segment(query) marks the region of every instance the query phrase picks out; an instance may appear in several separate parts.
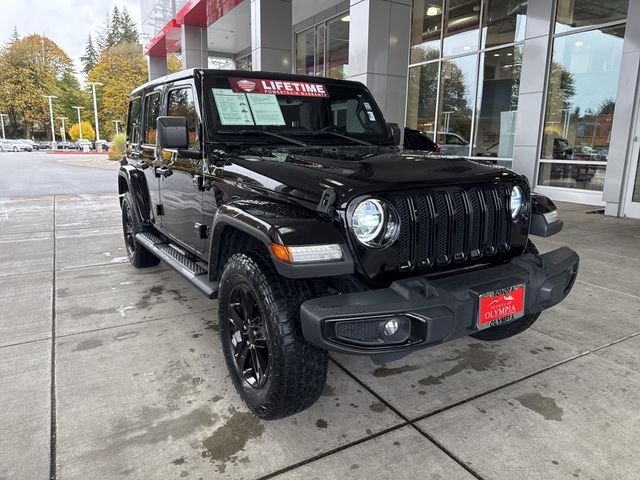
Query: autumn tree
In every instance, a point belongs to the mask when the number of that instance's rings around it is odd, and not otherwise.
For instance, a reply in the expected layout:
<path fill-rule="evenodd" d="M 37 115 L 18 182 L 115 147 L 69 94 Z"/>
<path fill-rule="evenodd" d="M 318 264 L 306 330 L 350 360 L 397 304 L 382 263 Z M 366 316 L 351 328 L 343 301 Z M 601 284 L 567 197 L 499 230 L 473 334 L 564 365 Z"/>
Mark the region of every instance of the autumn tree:
<path fill-rule="evenodd" d="M 82 127 L 82 139 L 86 140 L 95 141 L 95 131 L 92 125 L 88 122 L 82 121 L 81 125 Z M 76 141 L 80 139 L 80 131 L 78 123 L 73 123 L 69 129 L 69 136 L 72 141 Z"/>
<path fill-rule="evenodd" d="M 176 55 L 174 54 L 169 54 L 167 57 L 167 73 L 169 74 L 178 72 L 182 70 L 182 62 L 180 58 Z"/>
<path fill-rule="evenodd" d="M 104 83 L 99 89 L 99 115 L 101 138 L 109 138 L 116 132 L 112 120 L 119 120 L 124 123 L 126 119 L 129 93 L 147 80 L 147 66 L 140 44 L 132 43 L 122 43 L 106 50 L 102 53 L 99 61 L 89 73 L 87 81 Z"/>
<path fill-rule="evenodd" d="M 18 136 L 31 137 L 34 126 L 43 124 L 50 136 L 48 103 L 44 95 L 58 95 L 61 91 L 61 85 L 73 75 L 73 65 L 71 60 L 67 55 L 55 42 L 44 36 L 34 34 L 23 38 L 14 40 L 5 48 L 0 51 L 0 103 L 9 115 L 9 122 L 14 134 Z"/>

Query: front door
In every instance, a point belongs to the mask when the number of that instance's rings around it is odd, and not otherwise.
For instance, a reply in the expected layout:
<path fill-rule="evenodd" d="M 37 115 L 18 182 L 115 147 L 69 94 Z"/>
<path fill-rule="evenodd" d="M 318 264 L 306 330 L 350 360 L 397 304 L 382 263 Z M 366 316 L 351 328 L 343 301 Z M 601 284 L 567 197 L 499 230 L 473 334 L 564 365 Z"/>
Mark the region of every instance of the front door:
<path fill-rule="evenodd" d="M 160 152 L 162 156 L 161 197 L 164 208 L 164 229 L 167 234 L 182 243 L 198 252 L 204 252 L 203 212 L 202 208 L 203 192 L 201 187 L 202 183 L 203 167 L 202 155 L 181 155 L 177 150 L 165 150 Z M 201 152 L 200 141 L 198 137 L 198 116 L 194 101 L 193 88 L 189 85 L 183 85 L 170 89 L 167 95 L 167 115 L 183 117 L 187 119 L 189 134 L 189 152 Z"/>
<path fill-rule="evenodd" d="M 159 91 L 155 91 L 145 96 L 144 101 L 143 119 L 141 137 L 140 160 L 138 165 L 144 172 L 150 197 L 152 221 L 160 228 L 162 223 L 162 218 L 157 210 L 160 203 L 159 180 L 156 174 L 156 144 L 157 118 L 160 114 L 161 96 Z"/>

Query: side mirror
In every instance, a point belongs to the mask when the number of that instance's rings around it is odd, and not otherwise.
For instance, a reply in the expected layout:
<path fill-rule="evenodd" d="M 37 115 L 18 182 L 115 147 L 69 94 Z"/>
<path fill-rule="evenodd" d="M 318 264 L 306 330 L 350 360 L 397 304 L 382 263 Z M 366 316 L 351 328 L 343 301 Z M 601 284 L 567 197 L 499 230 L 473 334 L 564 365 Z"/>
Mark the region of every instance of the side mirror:
<path fill-rule="evenodd" d="M 396 145 L 400 145 L 401 139 L 401 133 L 399 125 L 396 123 L 389 123 L 387 124 L 391 131 L 394 141 Z"/>
<path fill-rule="evenodd" d="M 188 136 L 188 130 L 187 121 L 185 117 L 162 116 L 157 118 L 157 145 L 162 149 L 184 149 L 188 148 L 189 141 Z"/>

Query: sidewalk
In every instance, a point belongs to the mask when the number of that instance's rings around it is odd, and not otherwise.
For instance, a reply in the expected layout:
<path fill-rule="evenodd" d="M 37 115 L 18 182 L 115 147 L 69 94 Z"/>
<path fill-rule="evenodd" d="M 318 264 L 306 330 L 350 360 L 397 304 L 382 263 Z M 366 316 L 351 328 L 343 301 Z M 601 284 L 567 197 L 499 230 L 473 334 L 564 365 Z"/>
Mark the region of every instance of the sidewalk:
<path fill-rule="evenodd" d="M 565 302 L 545 313 L 529 332 L 503 342 L 485 343 L 470 338 L 418 352 L 398 362 L 378 367 L 365 358 L 333 355 L 326 389 L 320 401 L 308 410 L 288 419 L 264 423 L 246 411 L 227 374 L 217 332 L 216 306 L 166 265 L 137 271 L 126 262 L 116 195 L 20 197 L 0 204 L 0 476 L 9 479 L 47 479 L 52 470 L 58 479 L 171 479 L 178 478 L 387 479 L 639 479 L 640 458 L 640 222 L 587 214 L 592 207 L 568 204 L 560 206 L 566 229 L 556 237 L 534 240 L 542 252 L 567 244 L 581 254 L 581 270 L 573 292 Z"/>

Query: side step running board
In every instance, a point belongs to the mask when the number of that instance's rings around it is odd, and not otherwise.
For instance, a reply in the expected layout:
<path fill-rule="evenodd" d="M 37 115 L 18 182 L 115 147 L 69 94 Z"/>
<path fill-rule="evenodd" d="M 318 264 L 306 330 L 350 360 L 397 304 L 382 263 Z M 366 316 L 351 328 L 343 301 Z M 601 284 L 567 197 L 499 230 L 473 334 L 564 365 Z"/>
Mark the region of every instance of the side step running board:
<path fill-rule="evenodd" d="M 152 253 L 165 262 L 188 280 L 205 295 L 212 299 L 217 298 L 218 288 L 218 282 L 210 282 L 208 279 L 208 271 L 200 265 L 189 258 L 181 252 L 166 243 L 158 236 L 150 232 L 136 233 L 136 239 Z"/>

